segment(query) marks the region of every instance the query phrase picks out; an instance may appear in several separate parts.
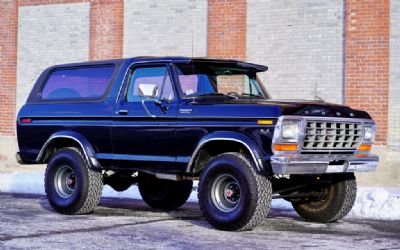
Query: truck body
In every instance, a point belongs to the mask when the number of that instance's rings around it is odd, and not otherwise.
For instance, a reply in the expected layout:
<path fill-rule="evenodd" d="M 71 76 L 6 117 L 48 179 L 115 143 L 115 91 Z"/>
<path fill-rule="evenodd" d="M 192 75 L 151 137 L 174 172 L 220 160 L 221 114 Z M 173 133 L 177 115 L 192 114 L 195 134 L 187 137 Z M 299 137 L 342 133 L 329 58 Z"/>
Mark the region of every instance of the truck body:
<path fill-rule="evenodd" d="M 336 221 L 346 215 L 354 202 L 356 189 L 354 172 L 374 171 L 378 163 L 378 157 L 370 152 L 375 136 L 375 123 L 367 112 L 345 106 L 316 101 L 272 99 L 256 74 L 266 71 L 268 67 L 234 60 L 176 57 L 139 57 L 126 59 L 58 65 L 46 69 L 39 77 L 17 118 L 17 131 L 19 147 L 17 158 L 20 163 L 48 164 L 45 178 L 46 192 L 50 203 L 57 211 L 71 214 L 92 212 L 101 194 L 94 192 L 106 184 L 121 192 L 137 182 L 144 200 L 153 208 L 174 209 L 184 203 L 190 194 L 193 179 L 199 179 L 199 204 L 204 215 L 213 226 L 225 230 L 244 230 L 253 228 L 267 215 L 271 198 L 283 198 L 291 201 L 297 212 L 307 219 L 324 222 Z M 325 206 L 328 201 L 334 211 L 320 215 L 311 208 L 319 204 Z"/>

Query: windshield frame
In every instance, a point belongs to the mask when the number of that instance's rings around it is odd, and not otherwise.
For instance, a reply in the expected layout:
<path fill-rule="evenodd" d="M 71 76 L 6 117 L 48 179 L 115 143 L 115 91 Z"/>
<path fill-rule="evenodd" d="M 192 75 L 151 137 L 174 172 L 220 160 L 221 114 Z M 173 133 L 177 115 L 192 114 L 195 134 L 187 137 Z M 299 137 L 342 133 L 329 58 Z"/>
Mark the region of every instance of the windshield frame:
<path fill-rule="evenodd" d="M 251 100 L 267 100 L 271 99 L 271 95 L 269 94 L 260 78 L 257 74 L 259 72 L 249 69 L 245 73 L 244 71 L 243 75 L 247 75 L 250 81 L 250 79 L 254 79 L 257 84 L 259 85 L 259 89 L 261 92 L 263 98 L 240 95 L 239 94 L 240 98 L 235 98 L 238 100 L 242 100 L 246 101 Z M 197 63 L 189 62 L 191 63 L 173 63 L 171 64 L 172 68 L 174 81 L 176 85 L 175 89 L 180 99 L 187 100 L 193 100 L 198 99 L 203 97 L 200 96 L 188 96 L 183 93 L 182 90 L 181 84 L 179 80 L 178 67 L 180 65 L 186 65 L 186 66 L 191 64 L 193 65 Z M 243 68 L 239 67 L 237 67 L 238 69 L 243 70 Z M 221 95 L 216 95 L 213 97 L 217 97 Z M 232 67 L 231 64 L 230 67 Z M 208 95 L 211 96 L 213 95 Z"/>

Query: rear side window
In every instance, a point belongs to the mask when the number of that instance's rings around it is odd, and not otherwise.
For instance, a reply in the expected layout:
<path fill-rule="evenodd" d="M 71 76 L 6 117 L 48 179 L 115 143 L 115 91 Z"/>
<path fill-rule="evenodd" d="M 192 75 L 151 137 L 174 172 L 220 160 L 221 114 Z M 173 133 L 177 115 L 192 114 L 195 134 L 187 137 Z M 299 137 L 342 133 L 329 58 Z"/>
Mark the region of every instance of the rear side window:
<path fill-rule="evenodd" d="M 111 78 L 114 72 L 115 67 L 111 65 L 109 66 L 92 67 L 82 68 L 76 68 L 57 70 L 52 72 L 47 81 L 41 93 L 41 98 L 44 100 L 81 99 L 87 99 L 98 98 L 104 95 L 105 92 L 110 83 Z"/>

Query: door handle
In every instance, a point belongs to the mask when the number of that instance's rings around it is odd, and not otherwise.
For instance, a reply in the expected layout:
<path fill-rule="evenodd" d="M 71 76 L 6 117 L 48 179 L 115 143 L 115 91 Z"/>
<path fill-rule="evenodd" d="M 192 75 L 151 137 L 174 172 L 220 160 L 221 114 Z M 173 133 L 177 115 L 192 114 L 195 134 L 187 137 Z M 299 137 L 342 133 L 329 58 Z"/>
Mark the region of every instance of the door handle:
<path fill-rule="evenodd" d="M 128 114 L 128 110 L 124 109 L 120 110 L 119 111 L 118 109 L 117 114 L 123 115 L 127 115 Z"/>

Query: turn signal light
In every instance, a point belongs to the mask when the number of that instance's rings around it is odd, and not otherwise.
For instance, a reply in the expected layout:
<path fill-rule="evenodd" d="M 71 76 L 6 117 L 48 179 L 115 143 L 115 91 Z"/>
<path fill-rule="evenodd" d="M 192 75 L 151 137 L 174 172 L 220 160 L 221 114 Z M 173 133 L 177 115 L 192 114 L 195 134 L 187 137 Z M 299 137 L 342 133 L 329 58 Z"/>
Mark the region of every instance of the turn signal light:
<path fill-rule="evenodd" d="M 260 125 L 272 125 L 273 124 L 273 120 L 257 120 L 257 123 Z"/>
<path fill-rule="evenodd" d="M 277 151 L 297 151 L 298 149 L 298 145 L 296 144 L 275 144 L 274 146 L 274 150 Z"/>
<path fill-rule="evenodd" d="M 359 146 L 358 150 L 361 151 L 370 151 L 372 149 L 372 145 L 364 144 L 363 144 Z"/>

